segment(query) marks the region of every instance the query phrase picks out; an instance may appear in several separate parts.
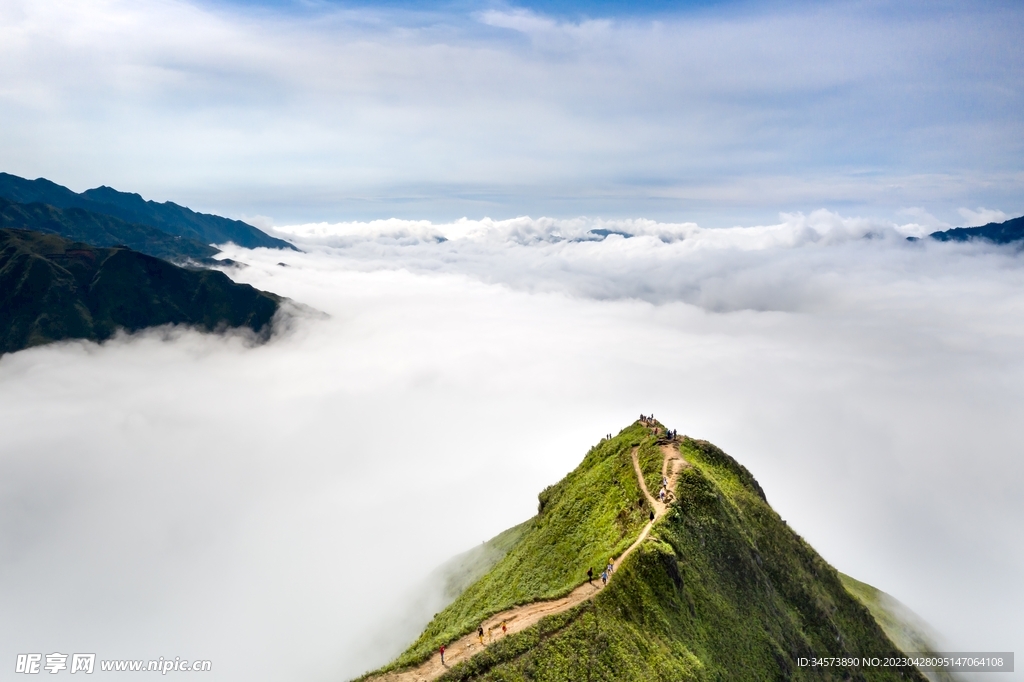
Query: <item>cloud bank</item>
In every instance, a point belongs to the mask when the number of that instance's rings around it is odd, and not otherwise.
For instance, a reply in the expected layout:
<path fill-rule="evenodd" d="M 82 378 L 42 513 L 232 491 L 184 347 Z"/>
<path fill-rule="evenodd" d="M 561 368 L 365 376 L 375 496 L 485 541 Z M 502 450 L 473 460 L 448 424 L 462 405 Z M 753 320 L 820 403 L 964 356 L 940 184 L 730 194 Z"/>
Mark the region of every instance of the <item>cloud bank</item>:
<path fill-rule="evenodd" d="M 984 245 L 906 242 L 921 227 L 819 213 L 784 216 L 777 224 L 720 231 L 640 220 L 390 221 L 281 227 L 306 253 L 226 248 L 228 257 L 249 265 L 230 274 L 328 314 L 301 318 L 268 345 L 250 349 L 242 339 L 166 329 L 96 345 L 76 342 L 25 351 L 0 359 L 0 604 L 0 660 L 25 651 L 95 651 L 103 658 L 208 657 L 222 680 L 343 679 L 386 661 L 408 642 L 439 602 L 430 572 L 451 556 L 534 514 L 537 492 L 566 473 L 601 436 L 649 412 L 681 432 L 714 441 L 750 468 L 784 518 L 838 568 L 896 595 L 940 630 L 953 650 L 1020 650 L 1024 639 L 1024 555 L 1014 539 L 1024 518 L 1020 432 L 1015 423 L 1024 406 L 1024 277 L 1018 252 Z"/>

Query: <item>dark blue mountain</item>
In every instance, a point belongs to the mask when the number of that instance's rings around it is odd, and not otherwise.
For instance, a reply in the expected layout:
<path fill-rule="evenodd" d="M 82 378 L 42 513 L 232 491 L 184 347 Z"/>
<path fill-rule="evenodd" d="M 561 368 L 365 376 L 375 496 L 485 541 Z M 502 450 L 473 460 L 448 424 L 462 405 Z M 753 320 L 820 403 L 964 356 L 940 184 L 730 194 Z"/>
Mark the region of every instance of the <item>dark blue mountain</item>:
<path fill-rule="evenodd" d="M 118 218 L 77 208 L 60 209 L 48 204 L 38 203 L 20 204 L 0 197 L 0 228 L 14 228 L 59 235 L 71 240 L 101 247 L 126 246 L 134 250 L 178 264 L 211 265 L 219 264 L 211 257 L 218 253 L 217 249 L 200 241 L 170 234 L 150 226 L 126 222 Z"/>
<path fill-rule="evenodd" d="M 248 248 L 262 247 L 297 250 L 294 246 L 283 240 L 271 237 L 253 226 L 241 221 L 196 212 L 172 202 L 159 203 L 145 200 L 138 194 L 121 192 L 105 186 L 78 193 L 43 178 L 31 180 L 0 172 L 0 198 L 23 204 L 42 203 L 61 209 L 78 208 L 96 214 L 109 215 L 126 222 L 151 227 L 171 235 L 197 241 L 203 244 L 219 244 L 229 242 Z"/>
<path fill-rule="evenodd" d="M 991 223 L 978 227 L 958 227 L 943 231 L 938 231 L 930 234 L 930 238 L 942 241 L 968 241 L 974 239 L 982 239 L 999 244 L 1006 244 L 1024 240 L 1024 216 L 999 223 Z"/>

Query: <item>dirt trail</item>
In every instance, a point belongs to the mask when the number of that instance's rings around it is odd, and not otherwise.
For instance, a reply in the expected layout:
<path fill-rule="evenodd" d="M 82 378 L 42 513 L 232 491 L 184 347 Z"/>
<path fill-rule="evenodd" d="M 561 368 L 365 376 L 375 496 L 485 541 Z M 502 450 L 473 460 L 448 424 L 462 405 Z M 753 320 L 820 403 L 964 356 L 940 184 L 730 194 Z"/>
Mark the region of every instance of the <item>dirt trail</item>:
<path fill-rule="evenodd" d="M 445 665 L 441 663 L 439 654 L 435 653 L 429 660 L 415 667 L 370 678 L 371 682 L 425 682 L 434 680 L 456 664 L 482 651 L 486 645 L 503 637 L 523 630 L 535 624 L 546 616 L 565 611 L 591 598 L 605 588 L 596 576 L 593 584 L 585 582 L 566 596 L 558 599 L 535 602 L 507 610 L 489 618 L 481 624 L 484 630 L 484 645 L 480 644 L 478 633 L 470 633 L 447 645 L 445 653 Z M 616 569 L 628 555 L 646 539 L 654 523 L 665 514 L 669 505 L 659 502 L 647 489 L 637 456 L 637 448 L 632 448 L 631 457 L 641 489 L 655 513 L 655 519 L 647 523 L 634 543 L 614 561 Z M 664 459 L 662 473 L 669 481 L 669 490 L 673 489 L 679 472 L 686 464 L 674 443 L 661 444 Z M 508 634 L 503 634 L 501 628 L 504 621 Z"/>

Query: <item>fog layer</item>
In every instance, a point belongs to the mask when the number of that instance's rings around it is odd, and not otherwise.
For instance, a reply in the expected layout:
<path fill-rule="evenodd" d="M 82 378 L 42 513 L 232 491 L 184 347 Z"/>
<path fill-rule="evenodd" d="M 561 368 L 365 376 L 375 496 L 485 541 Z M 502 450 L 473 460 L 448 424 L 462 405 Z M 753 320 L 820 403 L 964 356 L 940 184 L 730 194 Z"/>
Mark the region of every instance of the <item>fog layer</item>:
<path fill-rule="evenodd" d="M 645 412 L 691 436 L 712 440 L 750 468 L 781 515 L 835 566 L 898 597 L 940 630 L 952 650 L 1021 650 L 1024 556 L 1018 537 L 1023 517 L 1020 415 L 1024 409 L 1024 272 L 1018 252 L 984 245 L 907 242 L 904 236 L 928 231 L 924 224 L 897 225 L 822 213 L 784 216 L 777 225 L 722 230 L 640 221 L 462 221 L 446 225 L 409 221 L 281 227 L 306 253 L 226 248 L 227 256 L 248 266 L 228 274 L 325 313 L 295 316 L 269 344 L 251 348 L 243 339 L 164 329 L 98 345 L 73 341 L 0 358 L 0 662 L 25 652 L 96 652 L 99 658 L 211 658 L 218 680 L 343 679 L 386 661 L 407 643 L 438 603 L 428 576 L 443 561 L 535 513 L 537 492 L 575 466 L 591 444 Z"/>

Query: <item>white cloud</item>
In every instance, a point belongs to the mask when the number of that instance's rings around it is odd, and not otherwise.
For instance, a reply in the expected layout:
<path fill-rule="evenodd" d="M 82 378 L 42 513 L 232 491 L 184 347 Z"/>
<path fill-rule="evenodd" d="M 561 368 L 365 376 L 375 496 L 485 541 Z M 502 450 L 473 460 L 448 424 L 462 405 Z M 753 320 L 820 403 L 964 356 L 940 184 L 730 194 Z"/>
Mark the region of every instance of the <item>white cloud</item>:
<path fill-rule="evenodd" d="M 1023 554 L 1011 540 L 1024 520 L 1018 417 L 1024 407 L 1024 286 L 1018 253 L 982 244 L 907 243 L 893 225 L 820 212 L 786 216 L 776 225 L 718 231 L 638 220 L 384 221 L 373 224 L 286 228 L 307 253 L 229 249 L 226 255 L 249 265 L 231 275 L 324 311 L 330 318 L 302 318 L 291 332 L 262 347 L 193 333 L 143 334 L 98 346 L 72 342 L 5 356 L 0 362 L 0 603 L 0 659 L 34 650 L 95 651 L 102 657 L 210 657 L 221 680 L 344 679 L 391 657 L 432 612 L 429 597 L 410 618 L 407 602 L 438 563 L 534 513 L 536 493 L 575 465 L 594 441 L 646 411 L 689 434 L 716 442 L 753 470 L 779 512 L 836 566 L 895 594 L 940 629 L 958 650 L 1019 650 L 1024 638 Z M 640 236 L 576 242 L 594 228 L 627 230 Z"/>
<path fill-rule="evenodd" d="M 637 298 L 657 303 L 680 300 L 718 310 L 795 304 L 795 300 L 819 295 L 814 288 L 777 270 L 774 264 L 794 247 L 809 247 L 799 255 L 806 268 L 811 262 L 824 269 L 832 268 L 835 253 L 826 246 L 848 242 L 858 244 L 879 241 L 905 249 L 917 248 L 905 242 L 906 235 L 922 231 L 918 224 L 900 224 L 861 218 L 845 218 L 823 209 L 807 214 L 783 214 L 779 224 L 750 227 L 704 229 L 693 223 L 661 223 L 649 220 L 561 219 L 521 217 L 507 220 L 461 220 L 445 224 L 394 219 L 366 223 L 312 224 L 279 227 L 277 235 L 297 239 L 299 244 L 329 246 L 353 268 L 402 268 L 432 272 L 442 268 L 532 291 L 559 291 L 595 298 Z M 742 264 L 752 273 L 765 271 L 770 280 L 734 299 L 717 289 L 724 273 L 733 271 Z"/>
<path fill-rule="evenodd" d="M 519 9 L 511 11 L 488 10 L 479 14 L 479 18 L 482 23 L 501 28 L 507 28 L 525 33 L 531 33 L 550 32 L 556 30 L 559 26 L 551 19 L 537 14 L 528 10 Z"/>
<path fill-rule="evenodd" d="M 822 8 L 789 7 L 772 14 L 726 10 L 642 20 L 561 22 L 522 10 L 490 10 L 478 15 L 387 10 L 314 10 L 297 14 L 168 0 L 77 2 L 6 0 L 0 6 L 0 145 L 6 172 L 51 178 L 79 189 L 104 184 L 235 214 L 344 216 L 390 216 L 515 215 L 519 213 L 671 216 L 752 211 L 762 217 L 810 206 L 868 206 L 878 215 L 912 204 L 944 217 L 960 206 L 997 203 L 1012 211 L 1022 186 L 1019 121 L 1016 7 L 966 7 L 950 21 L 925 7 L 907 10 L 898 23 L 866 4 Z"/>
<path fill-rule="evenodd" d="M 1010 216 L 999 210 L 989 209 L 980 207 L 975 211 L 965 208 L 959 208 L 958 212 L 966 222 L 966 226 L 979 226 L 991 223 L 1005 222 Z"/>

